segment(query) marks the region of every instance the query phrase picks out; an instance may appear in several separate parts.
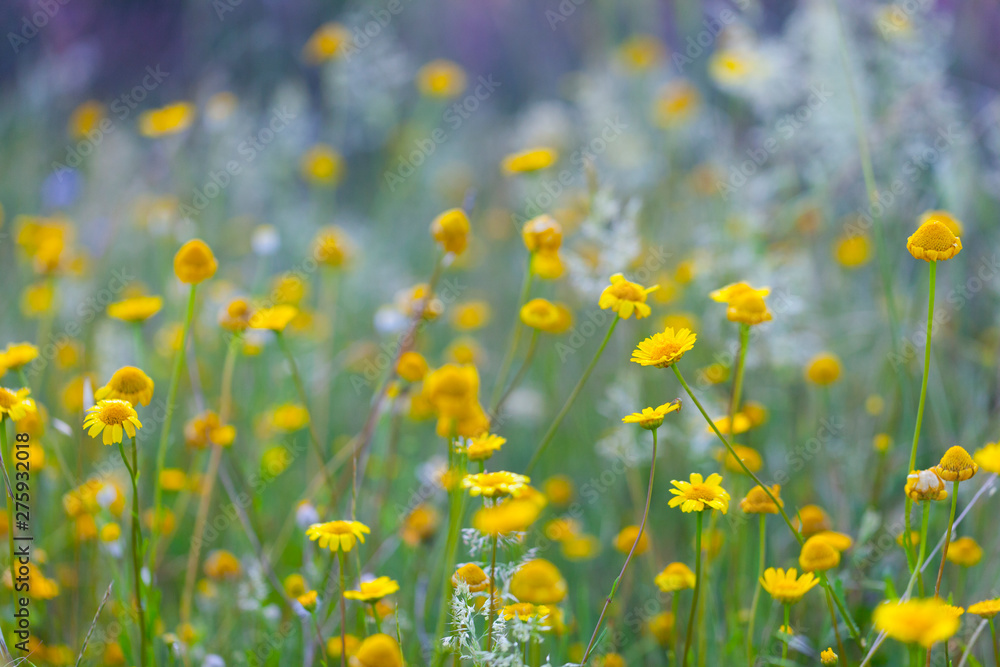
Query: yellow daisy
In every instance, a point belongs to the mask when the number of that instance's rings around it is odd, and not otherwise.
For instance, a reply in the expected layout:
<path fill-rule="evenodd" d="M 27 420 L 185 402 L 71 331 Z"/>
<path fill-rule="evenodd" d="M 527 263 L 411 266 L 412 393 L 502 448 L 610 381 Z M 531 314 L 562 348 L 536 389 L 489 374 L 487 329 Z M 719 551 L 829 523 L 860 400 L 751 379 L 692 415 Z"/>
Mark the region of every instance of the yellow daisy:
<path fill-rule="evenodd" d="M 811 571 L 797 577 L 797 570 L 793 568 L 786 570 L 779 568 L 768 568 L 760 579 L 761 586 L 777 601 L 783 604 L 793 604 L 799 601 L 806 593 L 817 585 L 819 581 Z"/>
<path fill-rule="evenodd" d="M 119 399 L 127 401 L 132 404 L 148 405 L 153 395 L 154 381 L 140 369 L 132 366 L 125 366 L 116 371 L 106 385 L 98 389 L 94 395 L 95 400 L 114 399 Z"/>
<path fill-rule="evenodd" d="M 648 288 L 627 280 L 621 273 L 610 276 L 610 285 L 603 290 L 599 300 L 599 307 L 603 309 L 611 309 L 624 319 L 628 319 L 635 312 L 637 320 L 651 315 L 651 309 L 646 303 L 648 294 L 660 288 L 658 284 Z"/>
<path fill-rule="evenodd" d="M 505 471 L 466 474 L 461 483 L 462 488 L 469 490 L 470 495 L 487 497 L 518 496 L 526 489 L 531 479 L 525 476 Z"/>
<path fill-rule="evenodd" d="M 934 469 L 942 479 L 953 482 L 970 480 L 977 472 L 979 467 L 965 449 L 960 446 L 952 446 L 947 451 Z"/>
<path fill-rule="evenodd" d="M 669 507 L 681 506 L 682 511 L 686 513 L 705 510 L 706 508 L 720 510 L 724 515 L 728 510 L 730 495 L 721 485 L 722 477 L 716 473 L 711 474 L 707 479 L 698 473 L 691 473 L 689 482 L 672 480 L 671 484 L 676 488 L 669 490 L 675 497 L 669 500 Z"/>
<path fill-rule="evenodd" d="M 654 579 L 654 582 L 661 591 L 666 592 L 672 592 L 689 588 L 694 588 L 696 581 L 695 575 L 686 564 L 679 562 L 674 562 L 665 567 Z"/>
<path fill-rule="evenodd" d="M 298 309 L 294 306 L 286 304 L 283 304 L 272 307 L 259 309 L 252 314 L 249 319 L 249 327 L 256 329 L 265 329 L 277 332 L 282 332 L 287 326 L 298 314 Z"/>
<path fill-rule="evenodd" d="M 921 224 L 919 228 L 907 240 L 907 249 L 914 258 L 922 259 L 928 262 L 950 259 L 962 250 L 962 243 L 959 237 L 943 222 L 935 218 L 931 218 Z"/>
<path fill-rule="evenodd" d="M 639 424 L 643 429 L 652 430 L 658 428 L 662 423 L 666 415 L 670 413 L 681 409 L 681 402 L 678 400 L 673 402 L 661 405 L 655 408 L 650 407 L 644 408 L 640 413 L 633 413 L 622 418 L 622 422 L 628 424 Z"/>
<path fill-rule="evenodd" d="M 109 445 L 122 442 L 123 438 L 123 431 L 131 438 L 135 438 L 136 430 L 142 428 L 142 424 L 138 419 L 137 414 L 131 403 L 125 400 L 118 399 L 101 400 L 88 410 L 83 426 L 91 437 L 95 438 L 103 432 L 102 440 L 104 445 Z"/>
<path fill-rule="evenodd" d="M 311 524 L 305 534 L 313 541 L 318 541 L 319 547 L 324 549 L 328 548 L 332 552 L 342 551 L 349 552 L 354 548 L 358 541 L 365 543 L 365 535 L 370 533 L 369 527 L 357 521 L 338 520 L 323 523 Z"/>
<path fill-rule="evenodd" d="M 973 456 L 974 460 L 980 467 L 985 472 L 996 474 L 1000 475 L 1000 443 L 988 443 L 983 447 L 976 451 Z"/>
<path fill-rule="evenodd" d="M 696 339 L 696 334 L 685 328 L 676 331 L 668 326 L 663 332 L 655 334 L 639 343 L 633 352 L 630 360 L 643 366 L 654 366 L 658 368 L 667 368 L 681 359 L 686 352 L 692 349 Z"/>
<path fill-rule="evenodd" d="M 36 407 L 33 400 L 29 398 L 30 393 L 30 389 L 24 388 L 13 390 L 0 387 L 0 418 L 8 416 L 14 421 L 20 421 L 28 414 L 36 411 Z"/>
<path fill-rule="evenodd" d="M 141 322 L 150 318 L 162 309 L 163 301 L 160 296 L 139 296 L 112 303 L 107 306 L 107 313 L 109 317 L 128 322 Z"/>
<path fill-rule="evenodd" d="M 904 643 L 917 643 L 928 649 L 934 644 L 951 638 L 958 630 L 960 623 L 959 617 L 948 609 L 948 605 L 936 597 L 926 599 L 912 599 L 901 603 L 885 602 L 875 609 L 873 616 L 873 622 L 876 629 L 883 631 L 890 637 Z"/>
<path fill-rule="evenodd" d="M 349 590 L 344 592 L 345 599 L 351 599 L 369 603 L 373 603 L 385 597 L 398 591 L 400 589 L 398 582 L 386 576 L 382 576 L 373 580 L 360 582 L 358 590 Z"/>

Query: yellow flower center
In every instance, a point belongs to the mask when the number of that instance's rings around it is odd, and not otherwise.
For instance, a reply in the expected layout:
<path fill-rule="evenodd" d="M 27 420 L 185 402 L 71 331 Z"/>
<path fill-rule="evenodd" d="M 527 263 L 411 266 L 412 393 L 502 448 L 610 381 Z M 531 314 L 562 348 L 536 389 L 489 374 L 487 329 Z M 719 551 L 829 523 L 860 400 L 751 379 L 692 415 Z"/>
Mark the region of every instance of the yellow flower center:
<path fill-rule="evenodd" d="M 610 293 L 622 300 L 640 302 L 645 302 L 646 295 L 639 285 L 628 281 L 623 281 L 610 286 Z"/>
<path fill-rule="evenodd" d="M 125 422 L 131 417 L 133 412 L 128 404 L 123 401 L 106 401 L 100 410 L 99 417 L 100 421 L 110 426 L 119 425 Z"/>
<path fill-rule="evenodd" d="M 8 410 L 15 405 L 18 401 L 16 394 L 5 388 L 0 387 L 0 409 Z"/>
<path fill-rule="evenodd" d="M 688 491 L 685 494 L 688 498 L 703 501 L 711 501 L 717 499 L 717 493 L 713 488 L 705 485 L 692 485 Z"/>
<path fill-rule="evenodd" d="M 944 251 L 952 248 L 955 244 L 956 236 L 947 226 L 940 222 L 936 221 L 932 221 L 921 226 L 914 234 L 912 238 L 913 245 L 927 250 Z"/>

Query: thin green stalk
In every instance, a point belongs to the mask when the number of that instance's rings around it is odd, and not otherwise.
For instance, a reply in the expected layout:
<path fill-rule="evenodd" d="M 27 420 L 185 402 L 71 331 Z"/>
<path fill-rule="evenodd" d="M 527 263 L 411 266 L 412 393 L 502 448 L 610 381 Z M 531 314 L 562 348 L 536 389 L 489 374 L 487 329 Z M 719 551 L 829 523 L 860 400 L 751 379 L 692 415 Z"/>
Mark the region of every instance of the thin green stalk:
<path fill-rule="evenodd" d="M 502 406 L 508 397 L 523 379 L 529 367 L 537 348 L 537 344 L 539 335 L 539 330 L 533 330 L 533 331 L 525 357 L 522 363 L 511 382 L 500 398 L 490 409 L 490 415 L 498 415 Z"/>
<path fill-rule="evenodd" d="M 840 660 L 846 662 L 846 651 L 843 645 L 839 628 L 836 614 L 832 600 L 832 594 L 828 588 L 825 592 L 825 597 L 830 614 L 834 632 L 838 648 Z"/>
<path fill-rule="evenodd" d="M 440 606 L 435 632 L 435 656 L 432 665 L 440 665 L 445 655 L 441 642 L 445 629 L 447 618 L 451 614 L 450 601 L 452 590 L 450 574 L 457 553 L 462 515 L 464 514 L 464 499 L 456 483 L 454 487 L 449 493 L 449 524 L 445 547 L 445 559 L 442 565 Z M 465 472 L 460 470 L 458 478 Z M 449 449 L 453 448 L 449 442 Z"/>
<path fill-rule="evenodd" d="M 581 662 L 581 667 L 585 665 L 590 654 L 594 647 L 604 619 L 617 591 L 618 586 L 623 579 L 627 569 L 642 537 L 649 512 L 654 481 L 658 442 L 657 435 L 657 429 L 652 429 L 653 447 L 649 481 L 646 501 L 638 532 L 631 548 L 626 558 L 620 573 L 613 583 L 612 588 L 605 601 L 602 611 Z"/>
<path fill-rule="evenodd" d="M 341 667 L 346 667 L 346 601 L 344 595 L 346 591 L 346 557 L 344 551 L 338 549 L 339 571 L 339 601 L 341 620 L 340 626 L 341 644 Z M 326 647 L 320 646 L 321 650 Z"/>
<path fill-rule="evenodd" d="M 998 644 L 997 635 L 993 618 L 992 617 L 988 619 L 991 632 L 992 639 L 994 652 L 995 662 L 996 667 L 1000 667 L 1000 648 L 998 648 Z"/>
<path fill-rule="evenodd" d="M 171 424 L 175 408 L 181 373 L 184 363 L 186 344 L 194 317 L 196 298 L 196 284 L 191 284 L 186 313 L 182 331 L 180 346 L 176 353 L 168 394 L 164 420 L 161 430 L 160 439 L 157 450 L 155 475 L 153 479 L 154 485 L 154 517 L 160 517 L 162 504 L 162 491 L 159 481 L 161 472 L 165 463 L 167 446 L 169 441 Z M 149 565 L 151 576 L 155 576 L 157 546 L 159 531 L 153 530 L 151 536 L 150 559 Z"/>
<path fill-rule="evenodd" d="M 918 577 L 919 587 L 921 597 L 924 596 L 922 571 L 923 563 L 926 552 L 926 545 L 928 537 L 929 516 L 930 502 L 922 502 L 922 513 L 921 528 L 919 540 L 919 552 L 916 565 L 916 573 Z"/>
<path fill-rule="evenodd" d="M 744 375 L 745 360 L 749 339 L 749 325 L 740 323 L 740 344 L 736 372 L 733 383 L 731 399 L 729 407 L 730 429 L 732 432 L 735 415 L 739 409 Z"/>
<path fill-rule="evenodd" d="M 786 636 L 782 643 L 782 659 L 783 663 L 787 660 L 788 648 L 789 643 L 787 638 L 789 635 L 791 630 L 790 623 L 790 604 L 784 604 L 784 624 L 778 632 L 784 632 Z"/>
<path fill-rule="evenodd" d="M 564 405 L 543 437 L 532 458 L 525 469 L 525 474 L 529 474 L 551 442 L 559 426 L 566 415 L 591 374 L 602 354 L 617 324 L 621 318 L 616 314 L 600 346 Z"/>
<path fill-rule="evenodd" d="M 680 600 L 679 595 L 679 591 L 675 590 L 672 594 L 672 602 L 673 626 L 672 639 L 673 655 L 670 665 L 677 666 L 680 653 L 680 648 L 679 644 L 680 638 L 678 630 Z"/>
<path fill-rule="evenodd" d="M 915 469 L 917 451 L 923 416 L 926 400 L 930 363 L 931 345 L 935 295 L 936 291 L 936 261 L 931 261 L 930 266 L 928 311 L 927 317 L 923 375 L 916 419 L 907 473 L 908 474 Z M 912 501 L 908 496 L 905 503 L 905 521 L 904 544 L 908 562 L 912 568 L 913 546 L 911 542 L 911 521 L 910 516 L 912 505 Z"/>
<path fill-rule="evenodd" d="M 143 326 L 142 322 L 135 322 L 132 325 L 136 359 L 136 366 L 141 368 L 144 366 L 146 359 L 143 337 Z"/>
<path fill-rule="evenodd" d="M 760 513 L 759 558 L 758 575 L 750 611 L 747 642 L 747 652 L 749 667 L 753 667 L 753 634 L 756 617 L 756 612 L 762 587 L 761 582 L 765 568 L 766 546 L 766 514 Z"/>
<path fill-rule="evenodd" d="M 935 587 L 935 597 L 938 597 L 940 593 L 940 587 L 942 580 L 944 568 L 951 539 L 953 525 L 957 507 L 957 499 L 960 480 L 953 481 L 953 488 L 951 508 L 949 518 L 944 545 L 942 550 L 941 561 Z"/>
<path fill-rule="evenodd" d="M 129 464 L 122 441 L 117 442 L 122 460 L 128 471 L 132 485 L 132 492 L 131 551 L 134 583 L 140 633 L 140 665 L 146 665 L 148 640 L 146 630 L 145 612 L 142 599 L 142 588 L 140 558 L 141 546 L 141 532 L 139 518 L 139 498 L 136 478 L 138 467 L 136 442 L 133 436 L 131 440 L 132 449 L 133 465 Z"/>
<path fill-rule="evenodd" d="M 529 261 L 517 308 L 518 312 L 516 317 L 513 331 L 511 332 L 510 341 L 497 376 L 490 403 L 495 406 L 499 404 L 504 385 L 518 347 L 524 326 L 520 319 L 520 310 L 527 302 L 533 280 L 534 274 L 531 270 Z"/>
<path fill-rule="evenodd" d="M 370 605 L 372 616 L 373 616 L 376 628 L 376 632 L 380 634 L 382 633 L 382 626 L 381 617 L 378 611 L 377 607 L 377 603 L 373 602 Z"/>
<path fill-rule="evenodd" d="M 696 515 L 696 568 L 695 575 L 696 579 L 686 634 L 683 662 L 684 667 L 688 665 L 694 625 L 696 621 L 696 615 L 701 585 L 702 571 L 702 518 L 703 512 L 699 511 Z"/>

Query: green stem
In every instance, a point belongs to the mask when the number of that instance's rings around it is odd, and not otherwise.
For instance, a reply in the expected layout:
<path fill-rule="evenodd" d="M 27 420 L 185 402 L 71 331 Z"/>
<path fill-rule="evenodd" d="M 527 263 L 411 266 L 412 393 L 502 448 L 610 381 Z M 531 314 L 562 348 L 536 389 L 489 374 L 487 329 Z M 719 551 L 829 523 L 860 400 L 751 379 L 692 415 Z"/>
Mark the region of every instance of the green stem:
<path fill-rule="evenodd" d="M 177 350 L 169 388 L 164 420 L 161 430 L 160 439 L 157 450 L 155 475 L 153 480 L 154 486 L 154 517 L 160 517 L 162 502 L 162 491 L 159 481 L 161 472 L 165 463 L 167 447 L 170 435 L 170 429 L 175 407 L 181 372 L 184 365 L 186 342 L 194 317 L 196 298 L 196 284 L 191 284 L 185 319 L 183 326 L 179 350 Z M 155 579 L 156 565 L 157 544 L 159 537 L 159 531 L 154 530 L 151 537 L 150 560 L 150 573 Z"/>
<path fill-rule="evenodd" d="M 650 474 L 646 501 L 638 533 L 626 558 L 620 573 L 613 583 L 612 588 L 606 599 L 596 626 L 581 662 L 581 667 L 586 664 L 588 658 L 594 646 L 604 619 L 617 591 L 618 585 L 623 579 L 627 569 L 643 535 L 645 525 L 648 517 L 653 489 L 658 445 L 657 429 L 652 429 L 653 447 Z"/>
<path fill-rule="evenodd" d="M 733 433 L 735 413 L 739 410 L 744 374 L 745 360 L 749 338 L 749 325 L 745 324 L 740 324 L 740 345 L 738 357 L 736 373 L 734 379 L 732 390 L 732 394 L 729 408 L 730 428 L 730 433 Z"/>
<path fill-rule="evenodd" d="M 766 544 L 766 514 L 760 514 L 759 557 L 758 576 L 750 610 L 747 643 L 747 652 L 749 667 L 753 667 L 753 638 L 756 615 L 760 594 L 762 587 L 760 580 L 763 576 L 765 568 Z"/>
<path fill-rule="evenodd" d="M 782 658 L 783 664 L 787 659 L 789 641 L 788 640 L 791 632 L 790 621 L 790 604 L 784 604 L 784 624 L 781 630 L 785 635 L 782 642 Z"/>
<path fill-rule="evenodd" d="M 943 573 L 952 534 L 952 530 L 957 507 L 957 499 L 960 480 L 953 481 L 953 490 L 951 507 L 946 535 L 941 557 L 941 561 L 935 587 L 935 597 L 939 596 Z"/>
<path fill-rule="evenodd" d="M 699 511 L 696 515 L 696 569 L 695 574 L 696 580 L 693 592 L 692 601 L 686 635 L 683 661 L 683 665 L 686 667 L 688 664 L 693 633 L 701 585 L 702 571 L 702 550 L 701 546 L 702 538 L 702 516 L 703 512 Z"/>
<path fill-rule="evenodd" d="M 533 330 L 528 350 L 522 363 L 508 387 L 497 402 L 491 406 L 490 415 L 498 415 L 501 408 L 508 397 L 523 379 L 530 365 L 537 347 L 537 343 L 539 335 L 539 330 Z"/>
<path fill-rule="evenodd" d="M 679 619 L 679 608 L 680 604 L 679 591 L 675 590 L 672 594 L 672 599 L 673 629 L 672 634 L 673 656 L 670 664 L 675 667 L 678 663 L 680 653 L 678 625 Z"/>
<path fill-rule="evenodd" d="M 451 575 L 457 552 L 462 516 L 464 512 L 464 500 L 457 482 L 449 493 L 449 522 L 441 580 L 441 605 L 435 630 L 435 655 L 432 665 L 440 665 L 444 659 L 445 653 L 441 642 L 445 629 L 447 619 L 451 612 L 450 603 L 452 592 Z M 460 479 L 464 475 L 464 470 L 459 469 L 456 479 Z"/>
<path fill-rule="evenodd" d="M 518 347 L 524 326 L 520 319 L 520 310 L 527 302 L 533 280 L 534 274 L 531 270 L 529 258 L 527 270 L 519 299 L 514 327 L 510 337 L 510 341 L 497 376 L 490 403 L 492 405 L 498 405 L 501 401 L 500 397 Z"/>
<path fill-rule="evenodd" d="M 135 322 L 132 326 L 135 349 L 136 361 L 136 366 L 142 368 L 145 363 L 146 358 L 143 337 L 143 326 L 142 322 Z"/>
<path fill-rule="evenodd" d="M 566 402 L 543 437 L 535 453 L 525 469 L 525 474 L 529 474 L 552 440 L 559 426 L 573 404 L 593 370 L 601 356 L 617 324 L 621 318 L 616 314 L 601 344 L 590 363 L 571 393 Z"/>
<path fill-rule="evenodd" d="M 494 598 L 496 577 L 496 558 L 498 535 L 494 534 L 492 538 L 492 549 L 490 575 L 489 600 L 489 612 L 487 628 L 488 628 L 487 645 L 487 651 L 492 650 L 493 626 L 496 611 Z"/>
<path fill-rule="evenodd" d="M 846 662 L 846 651 L 843 645 L 839 628 L 836 614 L 832 600 L 832 595 L 828 588 L 825 592 L 825 596 L 832 623 L 836 641 L 837 643 L 840 659 Z"/>
<path fill-rule="evenodd" d="M 926 552 L 926 544 L 928 537 L 929 515 L 930 501 L 922 503 L 922 513 L 921 528 L 919 540 L 919 552 L 916 564 L 916 573 L 918 577 L 920 595 L 923 596 L 923 587 L 922 568 L 924 559 Z"/>
<path fill-rule="evenodd" d="M 346 600 L 344 596 L 346 589 L 346 558 L 343 550 L 338 550 L 339 572 L 339 601 L 341 620 L 340 626 L 341 644 L 341 667 L 346 667 Z"/>
<path fill-rule="evenodd" d="M 988 620 L 991 632 L 996 667 L 1000 667 L 1000 648 L 998 648 L 998 644 L 997 635 L 995 628 L 995 624 L 993 618 L 989 618 Z"/>
<path fill-rule="evenodd" d="M 917 451 L 925 405 L 930 367 L 930 362 L 932 331 L 936 285 L 936 261 L 931 261 L 930 266 L 928 311 L 927 317 L 923 375 L 916 419 L 907 473 L 908 474 L 915 469 Z M 904 543 L 908 561 L 912 567 L 913 546 L 911 542 L 911 522 L 910 516 L 912 505 L 912 501 L 908 496 L 905 503 L 905 524 Z"/>
<path fill-rule="evenodd" d="M 141 544 L 141 531 L 139 519 L 139 498 L 137 484 L 137 474 L 138 464 L 135 437 L 131 438 L 132 448 L 133 465 L 129 464 L 122 441 L 118 442 L 119 451 L 123 462 L 128 470 L 132 485 L 132 522 L 131 549 L 134 583 L 140 633 L 140 665 L 145 665 L 147 657 L 147 644 L 148 640 L 146 630 L 145 611 L 143 607 L 140 558 Z M 154 526 L 158 519 L 158 515 L 154 515 Z"/>

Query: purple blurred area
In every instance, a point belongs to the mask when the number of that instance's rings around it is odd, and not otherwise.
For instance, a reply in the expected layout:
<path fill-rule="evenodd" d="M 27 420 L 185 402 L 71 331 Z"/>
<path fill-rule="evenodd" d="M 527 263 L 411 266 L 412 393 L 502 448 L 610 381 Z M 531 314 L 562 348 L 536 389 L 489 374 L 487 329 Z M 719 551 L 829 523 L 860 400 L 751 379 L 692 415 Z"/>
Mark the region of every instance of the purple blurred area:
<path fill-rule="evenodd" d="M 157 89 L 154 104 L 189 96 L 198 85 L 226 86 L 244 95 L 265 97 L 288 76 L 310 76 L 298 57 L 302 46 L 316 27 L 325 21 L 355 19 L 346 23 L 355 27 L 381 12 L 387 0 L 358 3 L 310 0 L 2 0 L 0 14 L 5 43 L 0 50 L 0 90 L 16 92 L 26 77 L 41 71 L 52 77 L 70 99 L 111 98 L 142 77 L 147 67 L 158 65 L 170 74 L 167 84 Z M 514 73 L 502 96 L 507 104 L 517 104 L 526 98 L 555 95 L 563 75 L 607 56 L 610 48 L 630 33 L 644 32 L 656 35 L 677 48 L 697 25 L 699 5 L 692 2 L 577 0 L 401 0 L 405 10 L 394 20 L 393 31 L 407 50 L 426 60 L 444 56 L 459 62 L 471 73 Z M 998 90 L 1000 86 L 1000 3 L 990 0 L 902 0 L 923 6 L 929 2 L 955 26 L 951 50 L 954 77 Z M 778 29 L 795 4 L 794 0 L 766 0 L 762 2 L 762 30 Z M 550 14 L 572 6 L 572 20 L 553 26 Z M 700 3 L 704 15 L 716 14 L 730 4 L 716 1 Z"/>

